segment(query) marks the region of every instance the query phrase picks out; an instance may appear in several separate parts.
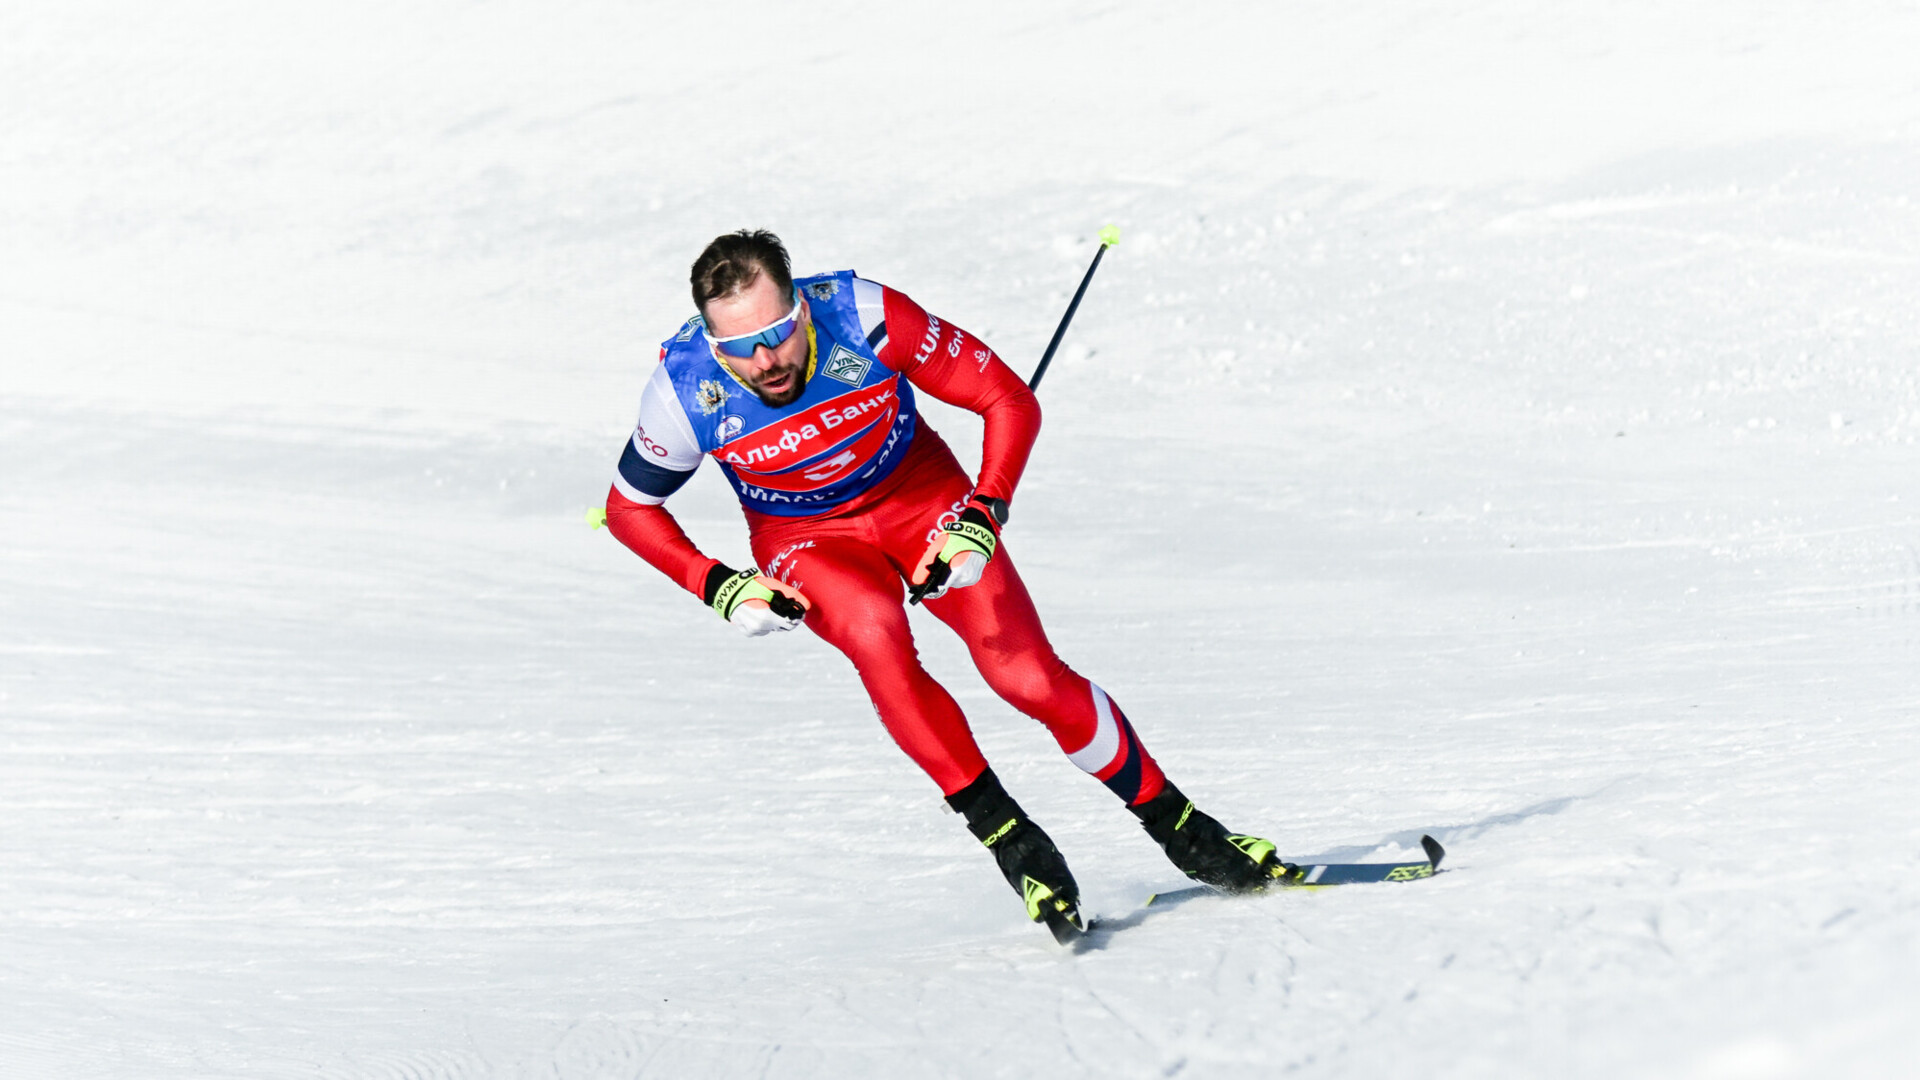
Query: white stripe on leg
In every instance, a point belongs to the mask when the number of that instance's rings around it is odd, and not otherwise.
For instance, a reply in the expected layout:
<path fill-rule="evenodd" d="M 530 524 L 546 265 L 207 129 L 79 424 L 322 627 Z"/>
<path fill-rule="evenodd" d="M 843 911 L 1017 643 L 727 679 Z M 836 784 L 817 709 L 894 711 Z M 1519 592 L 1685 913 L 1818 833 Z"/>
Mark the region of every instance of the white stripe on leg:
<path fill-rule="evenodd" d="M 1112 762 L 1121 745 L 1119 728 L 1107 695 L 1096 685 L 1089 683 L 1098 717 L 1096 731 L 1088 744 L 1079 750 L 1068 754 L 1070 761 L 1087 773 L 1096 774 Z"/>

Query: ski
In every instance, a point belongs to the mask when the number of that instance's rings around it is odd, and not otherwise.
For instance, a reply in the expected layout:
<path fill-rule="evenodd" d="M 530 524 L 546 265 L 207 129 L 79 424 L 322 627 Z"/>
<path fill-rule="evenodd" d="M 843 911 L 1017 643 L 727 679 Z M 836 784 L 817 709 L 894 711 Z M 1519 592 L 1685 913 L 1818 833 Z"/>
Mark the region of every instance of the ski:
<path fill-rule="evenodd" d="M 1422 836 L 1421 844 L 1428 857 L 1425 861 L 1393 863 L 1329 863 L 1300 865 L 1275 883 L 1278 888 L 1321 888 L 1348 884 L 1413 881 L 1431 877 L 1438 872 L 1445 849 L 1432 836 Z M 1219 892 L 1205 884 L 1150 894 L 1143 907 L 1178 898 Z"/>
<path fill-rule="evenodd" d="M 1050 912 L 1042 919 L 1058 945 L 1070 946 L 1093 928 L 1094 924 L 1090 921 L 1085 921 L 1077 910 L 1068 913 Z"/>

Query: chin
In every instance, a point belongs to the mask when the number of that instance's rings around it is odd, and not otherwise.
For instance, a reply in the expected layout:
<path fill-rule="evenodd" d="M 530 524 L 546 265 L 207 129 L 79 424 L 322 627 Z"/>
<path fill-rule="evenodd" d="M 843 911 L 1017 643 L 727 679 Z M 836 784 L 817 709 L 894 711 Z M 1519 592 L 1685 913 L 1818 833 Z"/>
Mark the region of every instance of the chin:
<path fill-rule="evenodd" d="M 795 380 L 794 384 L 785 391 L 778 394 L 769 394 L 761 391 L 756 388 L 755 393 L 764 404 L 777 407 L 793 403 L 805 392 L 805 380 Z"/>

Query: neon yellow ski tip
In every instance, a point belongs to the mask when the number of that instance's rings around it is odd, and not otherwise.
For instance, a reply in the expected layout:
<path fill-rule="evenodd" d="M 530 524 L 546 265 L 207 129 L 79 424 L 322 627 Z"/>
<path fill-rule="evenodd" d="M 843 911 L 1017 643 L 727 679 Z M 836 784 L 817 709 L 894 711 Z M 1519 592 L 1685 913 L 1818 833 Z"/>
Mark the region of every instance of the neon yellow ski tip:
<path fill-rule="evenodd" d="M 606 512 L 604 507 L 592 507 L 586 513 L 586 519 L 592 529 L 597 530 L 606 524 Z"/>
<path fill-rule="evenodd" d="M 1120 231 L 1117 225 L 1108 224 L 1099 230 L 1098 236 L 1104 247 L 1112 247 L 1118 244 L 1120 236 Z"/>

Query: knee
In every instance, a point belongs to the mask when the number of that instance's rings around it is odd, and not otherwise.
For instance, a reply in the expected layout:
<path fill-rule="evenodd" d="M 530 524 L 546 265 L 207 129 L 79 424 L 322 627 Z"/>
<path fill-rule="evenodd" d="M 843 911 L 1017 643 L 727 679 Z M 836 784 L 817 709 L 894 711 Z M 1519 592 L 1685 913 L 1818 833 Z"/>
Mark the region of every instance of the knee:
<path fill-rule="evenodd" d="M 1067 674 L 1066 666 L 1051 650 L 1043 653 L 1034 652 L 1001 654 L 981 658 L 980 668 L 984 677 L 998 696 L 1020 711 L 1031 715 L 1046 708 L 1056 695 L 1059 683 Z"/>

